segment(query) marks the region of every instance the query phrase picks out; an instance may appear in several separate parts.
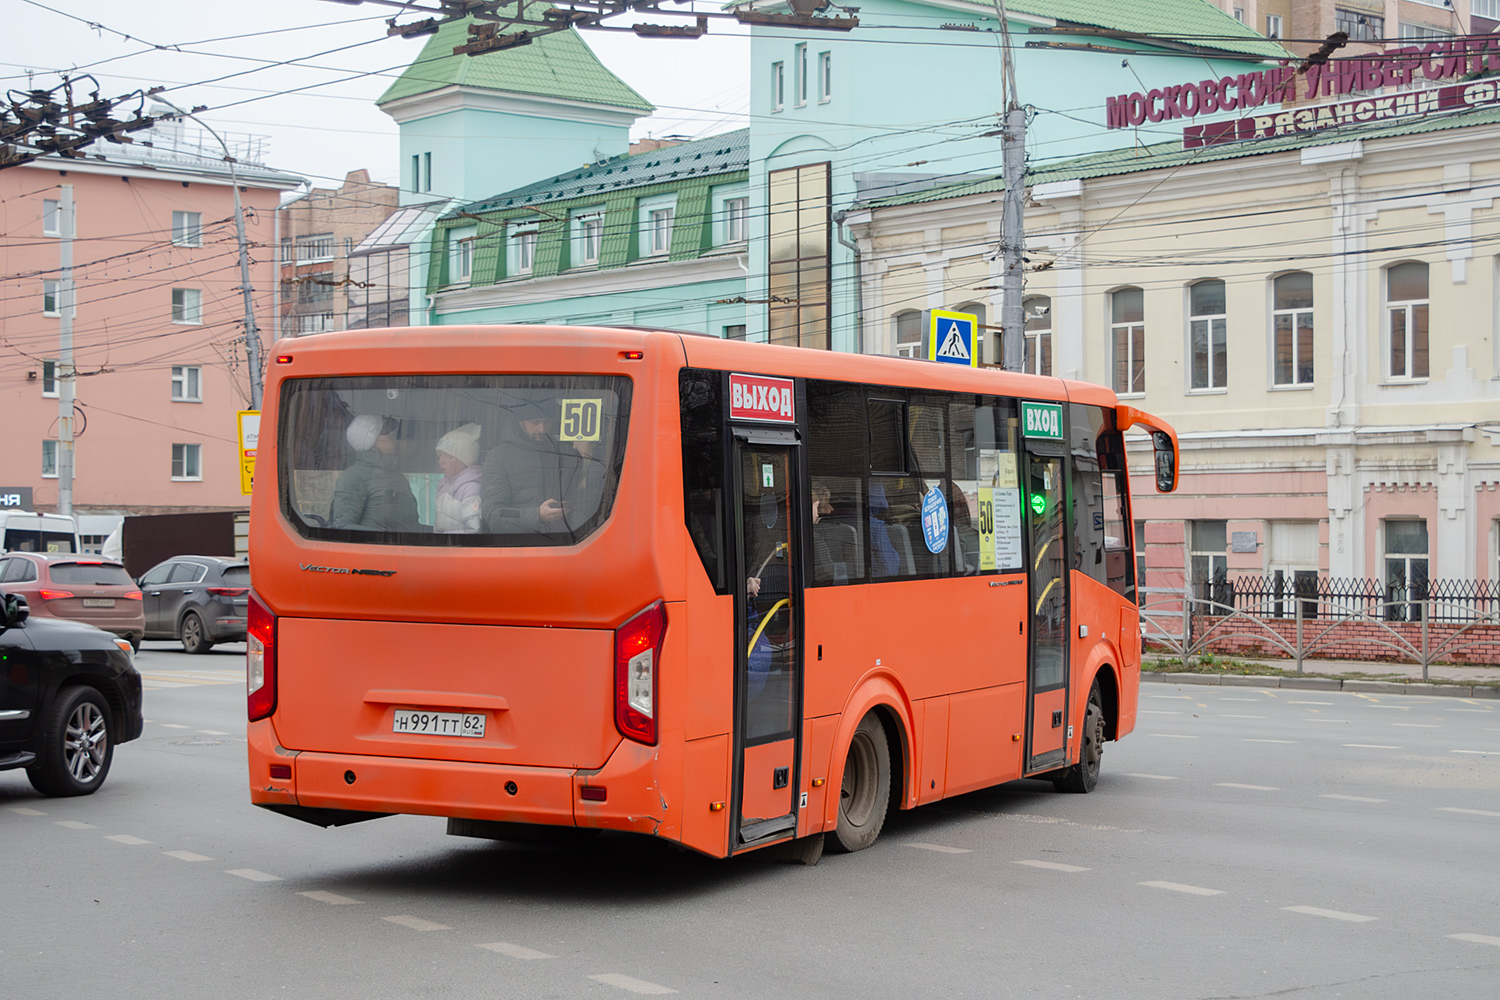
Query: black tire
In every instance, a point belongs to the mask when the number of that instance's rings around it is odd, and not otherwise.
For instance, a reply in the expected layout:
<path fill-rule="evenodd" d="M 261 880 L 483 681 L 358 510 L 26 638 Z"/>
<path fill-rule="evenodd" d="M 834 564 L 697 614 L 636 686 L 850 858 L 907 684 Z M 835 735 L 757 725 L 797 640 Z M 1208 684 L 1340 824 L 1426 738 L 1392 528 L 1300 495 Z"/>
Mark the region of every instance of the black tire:
<path fill-rule="evenodd" d="M 131 636 L 129 640 L 133 652 L 139 653 L 142 638 L 139 636 Z"/>
<path fill-rule="evenodd" d="M 195 612 L 190 611 L 184 615 L 179 627 L 179 639 L 185 651 L 191 654 L 202 654 L 210 650 L 214 644 L 208 637 L 206 627 L 200 616 Z"/>
<path fill-rule="evenodd" d="M 1054 780 L 1054 786 L 1057 791 L 1076 793 L 1088 793 L 1096 787 L 1099 775 L 1105 738 L 1105 718 L 1097 680 L 1090 690 L 1083 728 L 1079 763 L 1063 769 Z"/>
<path fill-rule="evenodd" d="M 885 820 L 891 793 L 891 769 L 890 752 L 884 728 L 873 712 L 862 719 L 851 739 L 840 787 L 840 801 L 837 827 L 828 846 L 843 852 L 853 852 L 870 847 L 876 840 Z"/>
<path fill-rule="evenodd" d="M 58 797 L 93 794 L 103 783 L 111 766 L 114 742 L 112 713 L 103 696 L 93 688 L 79 686 L 62 689 L 50 712 L 43 720 L 43 733 L 37 761 L 27 769 L 28 778 L 35 789 L 45 795 Z"/>

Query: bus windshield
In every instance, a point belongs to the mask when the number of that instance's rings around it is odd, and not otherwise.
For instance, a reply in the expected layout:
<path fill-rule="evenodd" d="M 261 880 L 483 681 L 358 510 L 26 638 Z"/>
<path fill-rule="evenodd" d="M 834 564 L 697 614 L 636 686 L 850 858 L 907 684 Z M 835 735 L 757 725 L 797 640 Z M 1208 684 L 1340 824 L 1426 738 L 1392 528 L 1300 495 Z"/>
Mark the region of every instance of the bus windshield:
<path fill-rule="evenodd" d="M 568 545 L 586 539 L 610 515 L 623 459 L 631 387 L 627 378 L 580 375 L 403 375 L 289 380 L 283 391 L 278 445 L 283 512 L 305 538 L 380 544 L 460 546 Z"/>

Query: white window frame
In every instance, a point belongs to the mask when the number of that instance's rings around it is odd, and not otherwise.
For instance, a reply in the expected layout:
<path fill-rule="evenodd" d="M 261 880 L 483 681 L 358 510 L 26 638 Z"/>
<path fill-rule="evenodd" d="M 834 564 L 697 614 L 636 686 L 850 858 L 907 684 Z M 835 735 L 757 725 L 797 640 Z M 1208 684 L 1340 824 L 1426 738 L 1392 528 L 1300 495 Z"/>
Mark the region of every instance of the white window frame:
<path fill-rule="evenodd" d="M 334 260 L 336 242 L 333 233 L 320 233 L 296 237 L 297 262 L 302 263 L 329 261 Z"/>
<path fill-rule="evenodd" d="M 601 207 L 573 212 L 570 222 L 572 244 L 571 265 L 575 267 L 597 266 L 602 252 L 604 211 Z"/>
<path fill-rule="evenodd" d="M 671 194 L 642 199 L 638 204 L 638 253 L 641 258 L 664 257 L 670 250 L 672 235 L 675 224 L 676 194 Z"/>
<path fill-rule="evenodd" d="M 1135 357 L 1136 333 L 1140 334 L 1142 353 L 1146 354 L 1144 307 L 1144 290 L 1134 285 L 1112 290 L 1107 297 L 1106 318 L 1109 322 L 1110 384 L 1119 398 L 1138 398 L 1145 395 L 1146 370 L 1143 357 Z M 1139 292 L 1142 297 L 1142 319 L 1114 321 L 1114 296 L 1126 292 Z M 1121 388 L 1114 382 L 1119 360 L 1115 350 L 1118 334 L 1123 331 L 1126 335 L 1127 355 L 1125 359 L 1127 381 L 1133 381 L 1133 373 L 1138 363 L 1141 368 L 1141 386 L 1137 389 L 1132 385 Z"/>
<path fill-rule="evenodd" d="M 62 313 L 61 290 L 61 281 L 56 279 L 43 279 L 43 296 L 42 315 L 46 317 L 61 317 Z"/>
<path fill-rule="evenodd" d="M 183 325 L 202 325 L 202 293 L 200 289 L 188 288 L 173 288 L 171 292 L 172 296 L 172 323 Z"/>
<path fill-rule="evenodd" d="M 924 314 L 921 310 L 905 310 L 892 317 L 893 345 L 893 354 L 898 357 L 920 359 L 925 357 L 926 324 Z M 914 332 L 915 340 L 909 335 Z"/>
<path fill-rule="evenodd" d="M 794 48 L 794 95 L 796 107 L 804 107 L 808 103 L 809 89 L 807 43 L 797 43 Z"/>
<path fill-rule="evenodd" d="M 771 68 L 771 112 L 776 113 L 784 110 L 785 84 L 784 62 L 773 62 Z"/>
<path fill-rule="evenodd" d="M 295 244 L 292 237 L 282 237 L 280 245 L 280 262 L 282 266 L 288 266 L 295 263 Z"/>
<path fill-rule="evenodd" d="M 58 237 L 62 236 L 61 227 L 61 211 L 59 199 L 43 199 L 42 232 L 44 236 L 53 237 Z"/>
<path fill-rule="evenodd" d="M 1272 388 L 1281 389 L 1307 389 L 1314 386 L 1317 366 L 1315 353 L 1313 377 L 1306 380 L 1301 379 L 1301 373 L 1297 362 L 1300 333 L 1302 329 L 1301 320 L 1306 318 L 1308 334 L 1312 341 L 1315 352 L 1316 344 L 1315 297 L 1314 306 L 1300 307 L 1276 308 L 1276 282 L 1299 272 L 1293 271 L 1274 277 L 1271 282 L 1271 348 L 1270 371 Z M 1291 350 L 1292 366 L 1292 382 L 1280 382 L 1277 377 L 1277 354 L 1278 320 L 1284 316 L 1290 321 L 1292 342 Z"/>
<path fill-rule="evenodd" d="M 818 77 L 819 103 L 828 103 L 831 99 L 831 51 L 824 51 L 819 53 L 818 62 Z"/>
<path fill-rule="evenodd" d="M 1034 295 L 1023 300 L 1023 321 L 1025 348 L 1023 359 L 1028 356 L 1033 360 L 1034 364 L 1022 366 L 1027 373 L 1039 375 L 1051 375 L 1053 357 L 1052 350 L 1053 333 L 1050 296 Z M 1035 303 L 1043 299 L 1047 304 L 1046 324 L 1033 327 L 1033 320 L 1042 320 L 1041 316 L 1032 317 L 1032 309 L 1025 308 L 1030 303 Z M 1044 355 L 1049 359 L 1048 371 L 1042 371 L 1043 351 L 1043 338 L 1045 338 L 1047 350 Z"/>
<path fill-rule="evenodd" d="M 46 398 L 55 398 L 59 396 L 57 372 L 58 362 L 54 359 L 41 359 L 41 372 L 42 396 Z"/>
<path fill-rule="evenodd" d="M 172 443 L 172 481 L 199 481 L 203 480 L 201 460 L 201 443 Z"/>
<path fill-rule="evenodd" d="M 1500 0 L 1471 0 L 1471 14 L 1477 16 L 1491 20 L 1500 21 Z"/>
<path fill-rule="evenodd" d="M 513 276 L 530 275 L 535 267 L 535 257 L 540 221 L 533 219 L 513 223 L 509 230 L 507 239 L 509 274 Z"/>
<path fill-rule="evenodd" d="M 202 402 L 201 389 L 201 366 L 191 365 L 173 365 L 171 369 L 171 399 L 175 402 Z"/>
<path fill-rule="evenodd" d="M 58 478 L 59 446 L 60 442 L 55 439 L 42 439 L 42 455 L 41 478 Z"/>
<path fill-rule="evenodd" d="M 1454 36 L 1454 32 L 1434 25 L 1408 22 L 1399 22 L 1399 39 L 1406 40 L 1427 41 L 1450 38 Z M 1422 2 L 1422 0 L 1415 0 L 1415 2 Z"/>
<path fill-rule="evenodd" d="M 748 241 L 749 199 L 748 194 L 725 199 L 724 208 L 725 243 L 739 243 Z"/>
<path fill-rule="evenodd" d="M 1421 563 L 1424 569 L 1424 582 L 1431 582 L 1432 539 L 1432 528 L 1424 517 L 1393 516 L 1382 519 L 1380 524 L 1381 578 L 1383 591 L 1390 587 L 1390 563 L 1397 559 L 1403 564 L 1403 579 L 1408 588 L 1413 578 L 1412 569 L 1414 563 Z M 1426 537 L 1426 550 L 1422 552 L 1391 552 L 1389 525 L 1394 522 L 1423 524 Z M 1404 602 L 1383 604 L 1388 620 L 1420 621 L 1415 612 L 1418 606 Z M 1392 614 L 1397 612 L 1398 607 L 1403 608 L 1399 618 L 1391 618 Z M 1382 599 L 1387 599 L 1383 592 Z"/>
<path fill-rule="evenodd" d="M 1266 14 L 1266 37 L 1273 39 L 1279 39 L 1283 34 L 1283 20 L 1282 15 Z"/>
<path fill-rule="evenodd" d="M 448 237 L 450 249 L 448 284 L 467 284 L 472 280 L 473 274 L 474 257 L 478 235 L 478 226 L 454 227 L 448 231 Z"/>
<path fill-rule="evenodd" d="M 1188 309 L 1188 335 L 1186 363 L 1189 393 L 1222 393 L 1227 391 L 1228 366 L 1227 361 L 1228 338 L 1227 333 L 1227 283 L 1218 278 L 1208 278 L 1193 282 L 1187 287 Z M 1192 312 L 1192 298 L 1194 289 L 1217 281 L 1223 288 L 1225 297 L 1224 312 L 1215 314 L 1209 313 L 1199 315 Z M 1194 351 L 1193 340 L 1200 327 L 1204 335 L 1207 357 L 1206 381 L 1204 385 L 1194 385 L 1193 357 Z M 1214 332 L 1217 324 L 1224 334 L 1223 358 L 1219 359 L 1223 382 L 1215 382 L 1215 367 Z"/>
<path fill-rule="evenodd" d="M 181 247 L 202 247 L 202 212 L 172 210 L 172 244 Z"/>
<path fill-rule="evenodd" d="M 1387 267 L 1382 274 L 1382 292 L 1386 300 L 1382 338 L 1384 350 L 1382 363 L 1387 381 L 1400 383 L 1425 382 L 1429 380 L 1431 372 L 1431 265 L 1423 261 L 1402 261 Z M 1391 300 L 1389 296 L 1391 273 L 1395 268 L 1406 263 L 1419 263 L 1427 266 L 1427 297 L 1419 299 Z M 1425 308 L 1427 313 L 1428 374 L 1414 375 L 1412 371 L 1415 356 L 1413 335 L 1417 308 Z M 1404 373 L 1398 374 L 1391 370 L 1391 358 L 1394 346 L 1393 339 L 1392 320 L 1397 313 L 1401 313 L 1403 318 L 1404 356 Z"/>

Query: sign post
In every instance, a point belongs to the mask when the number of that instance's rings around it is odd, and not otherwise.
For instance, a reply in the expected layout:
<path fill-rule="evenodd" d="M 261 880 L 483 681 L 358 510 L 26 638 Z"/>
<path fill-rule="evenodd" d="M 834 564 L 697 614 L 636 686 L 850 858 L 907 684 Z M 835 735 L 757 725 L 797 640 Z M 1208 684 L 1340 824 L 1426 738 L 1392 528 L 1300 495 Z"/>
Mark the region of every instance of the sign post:
<path fill-rule="evenodd" d="M 248 496 L 252 491 L 261 415 L 258 410 L 238 411 L 237 418 L 239 440 L 241 493 Z"/>

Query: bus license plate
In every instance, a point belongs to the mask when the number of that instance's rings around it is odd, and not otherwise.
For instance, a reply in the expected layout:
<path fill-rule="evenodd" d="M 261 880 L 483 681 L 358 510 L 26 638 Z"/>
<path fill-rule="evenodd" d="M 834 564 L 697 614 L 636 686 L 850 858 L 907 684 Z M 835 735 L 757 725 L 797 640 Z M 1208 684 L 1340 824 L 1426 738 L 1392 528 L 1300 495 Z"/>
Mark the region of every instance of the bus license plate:
<path fill-rule="evenodd" d="M 427 712 L 411 710 L 396 710 L 394 714 L 393 733 L 481 738 L 485 735 L 485 714 L 437 712 Z"/>
<path fill-rule="evenodd" d="M 83 607 L 98 608 L 113 608 L 115 605 L 115 599 L 86 598 L 82 600 Z"/>

